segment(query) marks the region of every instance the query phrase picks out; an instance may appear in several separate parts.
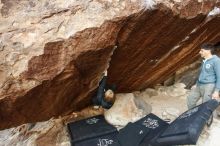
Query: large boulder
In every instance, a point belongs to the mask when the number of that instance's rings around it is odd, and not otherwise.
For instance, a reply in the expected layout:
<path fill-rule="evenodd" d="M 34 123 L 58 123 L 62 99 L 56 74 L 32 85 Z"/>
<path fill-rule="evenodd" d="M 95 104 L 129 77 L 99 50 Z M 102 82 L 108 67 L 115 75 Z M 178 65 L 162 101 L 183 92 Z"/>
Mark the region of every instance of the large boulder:
<path fill-rule="evenodd" d="M 135 97 L 133 93 L 122 93 L 116 95 L 116 100 L 112 107 L 108 110 L 107 109 L 104 113 L 105 118 L 108 122 L 109 123 L 117 127 L 122 127 L 129 123 L 130 122 L 134 122 L 140 119 L 150 113 L 151 113 L 152 108 L 150 105 L 140 98 Z"/>

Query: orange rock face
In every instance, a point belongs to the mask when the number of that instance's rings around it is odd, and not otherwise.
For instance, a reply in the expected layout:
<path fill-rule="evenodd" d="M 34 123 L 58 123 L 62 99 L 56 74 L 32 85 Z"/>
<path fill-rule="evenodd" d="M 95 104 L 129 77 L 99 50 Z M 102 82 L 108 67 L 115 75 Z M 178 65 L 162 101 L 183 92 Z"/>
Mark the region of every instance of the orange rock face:
<path fill-rule="evenodd" d="M 91 104 L 91 99 L 104 71 L 108 68 L 109 84 L 113 83 L 117 85 L 117 92 L 128 92 L 136 90 L 140 90 L 162 82 L 171 76 L 175 71 L 184 66 L 191 63 L 199 58 L 198 51 L 201 44 L 205 42 L 218 42 L 220 39 L 220 19 L 217 15 L 208 16 L 208 14 L 217 4 L 211 1 L 199 2 L 194 0 L 190 1 L 172 3 L 168 1 L 159 2 L 149 9 L 142 9 L 140 3 L 146 1 L 132 2 L 125 1 L 121 2 L 115 2 L 110 3 L 99 1 L 94 1 L 83 4 L 74 5 L 69 1 L 61 5 L 57 0 L 55 4 L 47 4 L 48 9 L 40 9 L 40 19 L 30 17 L 29 21 L 13 22 L 10 14 L 16 10 L 14 9 L 7 11 L 4 7 L 4 22 L 8 24 L 1 28 L 0 56 L 6 57 L 0 65 L 6 69 L 0 71 L 0 129 L 11 127 L 25 123 L 46 120 L 54 116 L 65 115 Z M 41 8 L 41 5 L 27 4 L 34 8 Z M 9 32 L 6 26 L 13 26 Z M 54 7 L 59 4 L 60 7 L 56 9 Z M 28 8 L 27 12 L 33 13 Z M 10 51 L 14 47 L 15 52 Z M 56 13 L 51 10 L 58 10 Z M 67 4 L 68 8 L 64 8 Z"/>
<path fill-rule="evenodd" d="M 121 92 L 127 92 L 133 90 L 139 90 L 162 82 L 174 73 L 178 69 L 198 59 L 200 46 L 203 43 L 215 43 L 220 40 L 219 32 L 220 28 L 218 25 L 220 22 L 219 16 L 208 21 L 205 15 L 197 14 L 199 15 L 190 19 L 185 18 L 181 18 L 177 15 L 174 15 L 170 10 L 155 10 L 153 11 L 140 13 L 129 19 L 125 27 L 120 32 L 118 38 L 118 48 L 115 52 L 111 61 L 110 72 L 110 83 L 114 83 L 118 85 L 118 90 Z"/>

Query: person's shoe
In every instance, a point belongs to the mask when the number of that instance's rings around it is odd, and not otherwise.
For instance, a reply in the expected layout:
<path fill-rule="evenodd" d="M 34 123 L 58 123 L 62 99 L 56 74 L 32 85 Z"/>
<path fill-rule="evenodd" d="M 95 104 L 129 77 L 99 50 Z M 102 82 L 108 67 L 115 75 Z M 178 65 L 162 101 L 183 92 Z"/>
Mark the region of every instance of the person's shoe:
<path fill-rule="evenodd" d="M 212 113 L 209 119 L 206 123 L 207 126 L 210 127 L 213 121 L 213 115 Z"/>
<path fill-rule="evenodd" d="M 101 107 L 96 105 L 92 107 L 95 109 L 97 110 Z"/>

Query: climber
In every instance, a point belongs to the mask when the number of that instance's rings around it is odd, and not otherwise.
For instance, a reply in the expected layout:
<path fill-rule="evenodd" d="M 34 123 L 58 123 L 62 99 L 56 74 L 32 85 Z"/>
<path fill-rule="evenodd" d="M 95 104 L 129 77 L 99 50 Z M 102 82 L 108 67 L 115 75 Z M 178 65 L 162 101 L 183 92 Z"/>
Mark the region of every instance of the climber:
<path fill-rule="evenodd" d="M 98 108 L 100 106 L 106 109 L 108 109 L 114 104 L 115 98 L 114 92 L 116 88 L 115 85 L 109 86 L 106 85 L 107 77 L 107 70 L 106 72 L 105 70 L 104 75 L 102 79 L 99 84 L 99 87 L 98 88 L 96 97 L 93 98 L 92 101 L 95 106 L 94 107 L 94 108 Z"/>

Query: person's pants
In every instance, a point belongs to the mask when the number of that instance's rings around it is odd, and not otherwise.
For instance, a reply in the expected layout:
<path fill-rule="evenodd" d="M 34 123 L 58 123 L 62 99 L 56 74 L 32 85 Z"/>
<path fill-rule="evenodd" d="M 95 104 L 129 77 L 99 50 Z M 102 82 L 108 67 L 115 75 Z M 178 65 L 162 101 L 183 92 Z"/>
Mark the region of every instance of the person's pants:
<path fill-rule="evenodd" d="M 190 93 L 187 98 L 187 103 L 188 109 L 190 109 L 196 106 L 196 104 L 201 97 L 202 97 L 202 102 L 205 102 L 211 99 L 212 97 L 212 93 L 214 92 L 215 84 L 199 84 L 201 85 L 197 85 L 196 88 L 192 89 Z"/>

